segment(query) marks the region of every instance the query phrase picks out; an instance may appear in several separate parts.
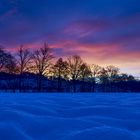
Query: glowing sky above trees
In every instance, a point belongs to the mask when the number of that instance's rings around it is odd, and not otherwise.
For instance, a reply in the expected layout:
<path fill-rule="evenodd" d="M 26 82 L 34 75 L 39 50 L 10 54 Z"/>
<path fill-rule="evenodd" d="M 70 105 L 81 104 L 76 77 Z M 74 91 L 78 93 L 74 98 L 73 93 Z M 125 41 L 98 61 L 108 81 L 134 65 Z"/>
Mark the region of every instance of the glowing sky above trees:
<path fill-rule="evenodd" d="M 59 57 L 60 56 L 66 57 L 66 56 L 74 54 L 78 54 L 82 56 L 88 63 L 93 63 L 103 65 L 113 64 L 119 67 L 124 71 L 140 76 L 140 0 L 0 0 L 0 45 L 1 45 L 10 50 L 12 50 L 21 44 L 23 44 L 28 47 L 35 48 L 39 47 L 44 42 L 48 42 L 50 46 L 54 48 L 55 55 Z"/>

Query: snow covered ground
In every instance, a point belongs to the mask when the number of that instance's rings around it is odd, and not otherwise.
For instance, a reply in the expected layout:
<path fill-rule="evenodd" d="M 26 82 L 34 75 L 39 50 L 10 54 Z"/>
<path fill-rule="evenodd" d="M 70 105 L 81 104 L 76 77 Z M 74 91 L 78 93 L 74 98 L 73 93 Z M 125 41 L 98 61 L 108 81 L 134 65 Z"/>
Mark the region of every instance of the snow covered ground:
<path fill-rule="evenodd" d="M 86 94 L 0 94 L 0 139 L 3 140 L 140 140 L 140 94 L 119 94 L 90 94 Z"/>

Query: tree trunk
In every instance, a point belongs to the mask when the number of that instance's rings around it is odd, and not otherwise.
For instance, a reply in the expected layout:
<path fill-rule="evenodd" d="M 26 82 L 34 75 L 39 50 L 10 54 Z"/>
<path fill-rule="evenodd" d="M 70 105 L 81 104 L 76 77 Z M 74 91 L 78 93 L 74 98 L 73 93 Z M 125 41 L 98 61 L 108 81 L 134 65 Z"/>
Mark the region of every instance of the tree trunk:
<path fill-rule="evenodd" d="M 73 83 L 73 91 L 75 94 L 76 90 L 76 80 L 74 78 Z"/>
<path fill-rule="evenodd" d="M 61 85 L 62 87 L 61 77 L 58 77 L 58 81 L 57 90 L 59 92 L 61 92 Z"/>
<path fill-rule="evenodd" d="M 42 90 L 42 76 L 43 75 L 39 74 L 38 79 L 38 92 L 41 92 Z"/>
<path fill-rule="evenodd" d="M 22 92 L 22 72 L 19 76 L 19 92 Z"/>

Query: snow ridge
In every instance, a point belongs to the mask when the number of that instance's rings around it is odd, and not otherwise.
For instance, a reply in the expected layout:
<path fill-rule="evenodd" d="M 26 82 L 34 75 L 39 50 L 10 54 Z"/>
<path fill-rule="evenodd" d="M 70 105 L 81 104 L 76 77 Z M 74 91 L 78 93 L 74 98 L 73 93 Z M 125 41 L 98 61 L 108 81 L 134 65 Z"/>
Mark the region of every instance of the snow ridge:
<path fill-rule="evenodd" d="M 0 132 L 0 139 L 5 140 L 43 140 L 106 140 L 140 140 L 140 94 L 90 94 L 85 94 L 0 94 Z"/>

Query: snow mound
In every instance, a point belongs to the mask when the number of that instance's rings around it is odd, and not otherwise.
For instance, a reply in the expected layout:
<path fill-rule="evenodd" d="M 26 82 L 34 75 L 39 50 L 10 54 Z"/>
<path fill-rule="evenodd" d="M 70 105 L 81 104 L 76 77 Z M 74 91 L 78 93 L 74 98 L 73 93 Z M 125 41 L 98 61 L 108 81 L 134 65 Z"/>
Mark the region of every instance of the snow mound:
<path fill-rule="evenodd" d="M 90 94 L 85 94 L 0 94 L 0 139 L 5 140 L 54 140 L 140 140 L 140 94 L 127 94 L 121 93 L 115 94 Z"/>

